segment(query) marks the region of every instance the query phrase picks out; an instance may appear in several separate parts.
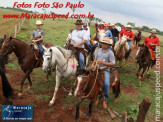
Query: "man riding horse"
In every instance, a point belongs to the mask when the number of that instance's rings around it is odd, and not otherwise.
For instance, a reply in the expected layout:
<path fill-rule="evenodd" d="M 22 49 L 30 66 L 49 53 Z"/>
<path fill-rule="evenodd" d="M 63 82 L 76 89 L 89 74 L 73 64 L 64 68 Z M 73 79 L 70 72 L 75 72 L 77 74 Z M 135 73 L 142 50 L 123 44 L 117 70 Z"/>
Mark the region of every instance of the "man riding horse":
<path fill-rule="evenodd" d="M 148 47 L 151 54 L 152 64 L 153 66 L 156 62 L 156 58 L 155 60 L 156 56 L 155 58 L 156 50 L 156 46 L 159 46 L 160 45 L 160 41 L 158 37 L 156 36 L 157 32 L 154 28 L 151 32 L 151 35 L 146 38 L 144 42 L 144 44 Z"/>
<path fill-rule="evenodd" d="M 141 29 L 139 26 L 138 31 L 139 32 L 135 34 L 134 39 L 134 44 L 136 40 L 136 46 L 138 44 L 141 39 L 141 32 L 142 34 Z"/>
<path fill-rule="evenodd" d="M 125 57 L 127 60 L 130 55 L 132 50 L 132 45 L 131 41 L 134 39 L 134 35 L 131 29 L 134 28 L 130 25 L 127 25 L 126 28 L 126 30 L 120 32 L 119 37 L 120 40 L 122 36 L 126 36 L 129 47 L 129 50 Z"/>
<path fill-rule="evenodd" d="M 106 108 L 107 108 L 106 100 L 107 102 L 109 99 L 108 94 L 110 86 L 110 67 L 113 67 L 115 65 L 115 61 L 114 54 L 110 48 L 108 47 L 113 44 L 112 43 L 111 39 L 108 37 L 103 37 L 105 38 L 101 41 L 100 42 L 102 45 L 102 49 L 101 47 L 95 55 L 95 59 L 91 67 L 93 68 L 97 66 L 95 65 L 99 65 L 99 67 L 105 67 L 103 66 L 109 67 L 105 69 L 104 72 L 105 77 L 104 82 L 104 90 L 105 100 L 103 102 L 103 107 Z M 100 103 L 100 99 L 98 99 L 95 104 L 98 105 Z M 114 82 L 113 84 L 115 84 Z"/>
<path fill-rule="evenodd" d="M 83 31 L 82 24 L 83 26 L 82 20 L 76 20 L 76 24 L 75 22 L 76 26 L 76 29 L 72 31 L 72 40 L 70 39 L 65 40 L 68 42 L 71 41 L 71 43 L 74 43 L 74 47 L 76 47 L 82 50 L 84 50 L 85 46 L 84 48 L 84 45 L 87 41 L 88 37 L 86 33 L 85 35 L 85 31 Z M 79 58 L 79 65 L 82 70 L 85 66 L 85 57 L 83 53 L 84 52 L 78 52 L 79 54 L 77 58 Z"/>
<path fill-rule="evenodd" d="M 43 55 L 43 49 L 42 45 L 45 34 L 44 30 L 42 29 L 41 28 L 42 24 L 43 25 L 42 21 L 38 20 L 36 22 L 37 29 L 34 30 L 32 36 L 31 40 L 32 42 L 37 44 L 39 49 L 40 57 L 44 56 Z"/>

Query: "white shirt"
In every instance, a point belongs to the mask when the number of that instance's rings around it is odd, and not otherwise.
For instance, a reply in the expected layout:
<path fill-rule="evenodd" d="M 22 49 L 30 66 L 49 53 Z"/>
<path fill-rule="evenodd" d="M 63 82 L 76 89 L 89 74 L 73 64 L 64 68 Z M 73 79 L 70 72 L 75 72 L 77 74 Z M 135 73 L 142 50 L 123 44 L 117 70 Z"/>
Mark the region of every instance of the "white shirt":
<path fill-rule="evenodd" d="M 72 40 L 71 42 L 72 44 L 76 43 L 74 44 L 79 43 L 84 40 L 87 40 L 87 36 L 84 34 L 84 30 L 77 30 L 75 29 L 72 33 Z M 80 48 L 84 48 L 84 44 L 81 44 L 83 45 L 77 46 Z"/>
<path fill-rule="evenodd" d="M 120 32 L 121 31 L 121 27 L 120 26 L 116 26 L 116 29 Z"/>
<path fill-rule="evenodd" d="M 87 30 L 82 30 L 84 31 L 84 35 L 88 38 L 85 40 L 90 40 L 90 32 L 87 28 Z"/>

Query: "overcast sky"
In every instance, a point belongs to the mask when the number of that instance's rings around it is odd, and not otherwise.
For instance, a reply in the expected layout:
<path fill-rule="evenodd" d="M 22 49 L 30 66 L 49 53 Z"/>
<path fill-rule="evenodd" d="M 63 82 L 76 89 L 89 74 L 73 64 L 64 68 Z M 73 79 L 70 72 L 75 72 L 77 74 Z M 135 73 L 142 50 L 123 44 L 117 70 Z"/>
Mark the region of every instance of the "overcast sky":
<path fill-rule="evenodd" d="M 80 0 L 82 1 L 80 2 L 85 4 L 85 7 L 81 9 L 76 9 L 76 13 L 83 13 L 87 14 L 89 12 L 93 13 L 95 16 L 100 18 L 107 22 L 113 23 L 120 22 L 125 25 L 128 23 L 126 22 L 132 22 L 136 23 L 136 26 L 141 26 L 146 25 L 152 28 L 156 28 L 162 30 L 163 32 L 163 1 L 161 0 Z M 20 3 L 24 2 L 26 3 L 30 3 L 35 4 L 33 3 L 38 2 L 42 3 L 45 2 L 51 4 L 54 2 L 58 2 L 66 4 L 66 2 L 77 3 L 78 3 L 79 0 L 32 0 L 6 0 L 0 0 L 0 6 L 7 7 L 12 7 L 15 1 Z M 60 13 L 67 13 L 68 11 L 72 12 L 71 11 L 70 9 L 54 9 L 48 8 L 47 11 L 53 11 L 59 14 Z M 42 9 L 34 8 L 32 8 L 27 10 L 30 10 L 42 12 Z"/>

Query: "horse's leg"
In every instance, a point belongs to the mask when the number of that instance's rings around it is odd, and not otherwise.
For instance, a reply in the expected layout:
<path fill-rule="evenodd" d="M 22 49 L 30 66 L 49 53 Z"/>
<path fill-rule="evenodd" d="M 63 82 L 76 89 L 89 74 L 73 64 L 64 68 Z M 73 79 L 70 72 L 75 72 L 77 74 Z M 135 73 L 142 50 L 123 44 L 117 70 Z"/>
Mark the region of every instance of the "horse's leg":
<path fill-rule="evenodd" d="M 125 62 L 124 67 L 126 67 L 128 58 L 125 58 Z"/>
<path fill-rule="evenodd" d="M 139 73 L 141 69 L 141 66 L 139 64 L 139 68 L 136 74 L 137 78 L 139 77 Z"/>
<path fill-rule="evenodd" d="M 76 105 L 76 115 L 75 119 L 78 120 L 79 118 L 79 114 L 80 104 L 82 103 L 83 99 L 81 98 L 79 98 L 79 100 L 77 104 Z"/>
<path fill-rule="evenodd" d="M 25 72 L 25 74 L 22 80 L 21 81 L 21 85 L 20 90 L 18 94 L 19 98 L 20 97 L 24 94 L 22 94 L 23 90 L 23 87 L 25 79 L 28 77 L 31 72 L 31 70 L 27 70 L 29 71 Z"/>
<path fill-rule="evenodd" d="M 56 77 L 56 83 L 54 92 L 53 97 L 49 104 L 49 106 L 52 106 L 54 103 L 56 98 L 56 94 L 57 94 L 60 83 L 60 79 L 61 79 L 57 74 Z"/>
<path fill-rule="evenodd" d="M 45 83 L 46 82 L 48 82 L 49 70 L 46 75 Z"/>
<path fill-rule="evenodd" d="M 141 82 L 144 77 L 144 73 L 145 73 L 147 67 L 143 67 L 143 72 L 142 73 L 140 78 L 139 76 L 139 85 L 141 85 Z"/>
<path fill-rule="evenodd" d="M 148 66 L 147 73 L 147 77 L 149 77 L 150 76 L 149 71 L 150 66 Z"/>
<path fill-rule="evenodd" d="M 93 103 L 91 100 L 89 106 L 89 112 L 88 110 L 87 116 L 91 116 L 91 112 Z"/>
<path fill-rule="evenodd" d="M 68 95 L 71 96 L 72 96 L 72 93 L 73 89 L 72 91 L 73 87 L 73 77 L 70 78 L 71 84 L 70 90 Z"/>
<path fill-rule="evenodd" d="M 30 75 L 27 77 L 29 82 L 28 90 L 30 90 L 32 87 L 32 82 L 30 76 Z"/>

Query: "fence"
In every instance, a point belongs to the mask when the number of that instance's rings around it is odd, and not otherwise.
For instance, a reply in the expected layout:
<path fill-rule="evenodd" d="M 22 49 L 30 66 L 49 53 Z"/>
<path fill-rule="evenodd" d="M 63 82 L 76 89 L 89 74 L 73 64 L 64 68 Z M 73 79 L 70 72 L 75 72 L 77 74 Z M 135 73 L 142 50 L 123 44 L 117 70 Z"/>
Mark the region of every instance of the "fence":
<path fill-rule="evenodd" d="M 23 18 L 21 22 L 19 22 L 18 27 L 16 24 L 15 28 L 14 37 L 15 39 L 17 37 L 17 33 L 19 33 L 22 25 L 24 24 L 25 18 Z"/>

